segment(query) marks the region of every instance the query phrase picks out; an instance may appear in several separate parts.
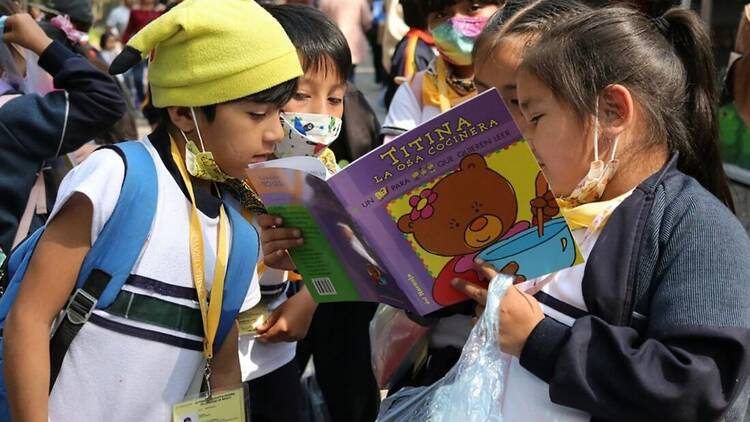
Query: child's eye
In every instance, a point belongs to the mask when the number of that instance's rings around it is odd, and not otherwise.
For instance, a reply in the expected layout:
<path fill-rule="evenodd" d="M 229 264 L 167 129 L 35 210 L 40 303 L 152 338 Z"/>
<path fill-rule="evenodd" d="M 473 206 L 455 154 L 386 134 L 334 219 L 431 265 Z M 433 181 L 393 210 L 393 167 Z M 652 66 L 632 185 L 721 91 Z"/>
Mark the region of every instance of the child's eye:
<path fill-rule="evenodd" d="M 329 103 L 330 103 L 333 105 L 339 105 L 343 103 L 343 98 L 331 97 L 329 98 L 328 99 Z"/>
<path fill-rule="evenodd" d="M 544 114 L 540 114 L 535 116 L 533 116 L 530 120 L 529 118 L 529 122 L 535 125 L 538 124 L 539 120 L 543 117 L 544 117 Z"/>
<path fill-rule="evenodd" d="M 474 3 L 470 6 L 470 10 L 473 12 L 475 12 L 479 10 L 483 7 L 483 5 L 479 3 Z"/>
<path fill-rule="evenodd" d="M 293 95 L 293 99 L 297 101 L 304 101 L 310 98 L 310 96 L 306 94 L 299 92 L 298 92 Z"/>
<path fill-rule="evenodd" d="M 262 112 L 250 112 L 248 113 L 247 113 L 250 117 L 256 120 L 261 120 L 265 118 L 267 114 L 268 113 Z"/>

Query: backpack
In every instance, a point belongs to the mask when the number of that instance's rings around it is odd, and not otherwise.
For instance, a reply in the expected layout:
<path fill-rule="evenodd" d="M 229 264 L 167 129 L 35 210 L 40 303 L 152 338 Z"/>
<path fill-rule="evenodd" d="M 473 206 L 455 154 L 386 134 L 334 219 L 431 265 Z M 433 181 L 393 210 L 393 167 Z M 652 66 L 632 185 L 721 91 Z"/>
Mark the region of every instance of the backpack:
<path fill-rule="evenodd" d="M 131 141 L 110 146 L 124 159 L 126 169 L 120 195 L 110 217 L 83 261 L 75 287 L 66 307 L 61 311 L 65 314 L 50 340 L 51 373 L 50 392 L 53 386 L 68 348 L 77 334 L 95 309 L 106 309 L 112 305 L 131 272 L 149 235 L 156 211 L 158 193 L 156 168 L 150 154 L 142 143 Z M 253 279 L 254 265 L 247 265 L 258 261 L 259 238 L 255 229 L 244 219 L 239 211 L 225 201 L 225 207 L 232 231 L 230 252 L 227 266 L 221 315 L 214 345 L 214 353 L 218 350 L 233 326 Z M 7 259 L 4 278 L 0 283 L 0 330 L 2 328 L 16 296 L 36 246 L 46 226 L 42 226 L 18 246 Z M 0 336 L 0 421 L 10 421 L 10 410 L 2 367 L 3 336 Z M 138 212 L 131 213 L 132 205 L 138 203 Z"/>

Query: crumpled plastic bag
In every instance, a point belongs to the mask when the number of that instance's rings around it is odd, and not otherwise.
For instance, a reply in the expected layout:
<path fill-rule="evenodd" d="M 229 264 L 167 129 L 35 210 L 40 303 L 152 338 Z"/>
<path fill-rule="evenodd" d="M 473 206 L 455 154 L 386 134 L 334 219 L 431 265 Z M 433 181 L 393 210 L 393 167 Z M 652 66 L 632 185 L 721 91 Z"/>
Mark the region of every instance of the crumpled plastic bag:
<path fill-rule="evenodd" d="M 505 379 L 510 360 L 501 352 L 498 341 L 499 325 L 499 305 L 507 290 L 513 284 L 513 278 L 502 274 L 495 277 L 490 284 L 485 311 L 472 330 L 458 362 L 442 379 L 427 387 L 405 388 L 383 401 L 377 420 L 383 422 L 451 422 L 455 421 L 468 422 L 503 422 L 501 409 L 502 399 L 505 392 Z"/>

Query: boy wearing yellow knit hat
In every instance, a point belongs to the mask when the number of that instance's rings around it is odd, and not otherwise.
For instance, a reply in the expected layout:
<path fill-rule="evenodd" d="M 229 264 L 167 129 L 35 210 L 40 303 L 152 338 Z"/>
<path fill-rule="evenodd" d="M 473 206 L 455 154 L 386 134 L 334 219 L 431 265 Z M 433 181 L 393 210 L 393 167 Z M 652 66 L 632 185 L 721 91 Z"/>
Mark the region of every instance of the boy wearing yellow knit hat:
<path fill-rule="evenodd" d="M 296 51 L 278 23 L 251 0 L 186 0 L 136 34 L 110 70 L 119 74 L 148 56 L 153 105 L 165 110 L 162 125 L 139 143 L 155 166 L 156 206 L 149 234 L 119 294 L 127 299 L 104 308 L 96 306 L 84 322 L 62 317 L 60 327 L 79 323 L 59 362 L 53 358 L 59 353 L 49 334 L 62 310 L 69 317 L 68 301 L 84 261 L 117 209 L 136 215 L 144 208 L 137 199 L 125 204 L 119 201 L 126 174 L 141 167 L 126 165 L 121 155 L 112 149 L 100 149 L 64 179 L 48 224 L 36 247 L 4 327 L 6 381 L 14 420 L 89 421 L 162 421 L 192 416 L 194 407 L 180 407 L 192 385 L 200 384 L 200 377 L 215 390 L 240 384 L 235 315 L 256 305 L 260 296 L 257 281 L 246 282 L 235 310 L 225 299 L 238 274 L 253 278 L 254 260 L 242 261 L 231 246 L 251 238 L 257 247 L 257 234 L 247 222 L 233 218 L 232 200 L 223 186 L 237 185 L 248 165 L 266 159 L 283 136 L 278 112 L 295 91 L 297 77 L 302 74 Z M 222 338 L 216 334 L 230 315 L 229 333 Z"/>

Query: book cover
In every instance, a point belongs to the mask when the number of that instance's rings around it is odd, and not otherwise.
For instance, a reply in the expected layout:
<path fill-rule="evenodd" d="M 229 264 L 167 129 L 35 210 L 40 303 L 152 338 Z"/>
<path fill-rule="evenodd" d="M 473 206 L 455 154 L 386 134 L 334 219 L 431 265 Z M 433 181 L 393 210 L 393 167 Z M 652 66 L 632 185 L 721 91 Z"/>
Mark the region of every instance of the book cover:
<path fill-rule="evenodd" d="M 314 158 L 287 165 L 277 160 L 249 171 L 250 180 L 271 213 L 283 216 L 285 227 L 299 227 L 303 233 L 305 245 L 289 251 L 315 300 L 320 302 L 362 300 L 382 302 L 423 315 L 467 299 L 450 285 L 452 278 L 461 278 L 485 287 L 488 283 L 474 268 L 478 258 L 497 268 L 529 280 L 584 262 L 567 224 L 555 207 L 555 215 L 545 215 L 540 209 L 531 207 L 532 201 L 555 202 L 531 149 L 523 139 L 498 93 L 490 90 L 438 116 L 369 153 L 330 178 L 322 175 Z"/>
<path fill-rule="evenodd" d="M 418 313 L 424 314 L 467 299 L 449 285 L 452 279 L 459 277 L 486 287 L 488 282 L 475 271 L 474 262 L 479 258 L 501 270 L 510 271 L 525 279 L 532 279 L 584 262 L 567 224 L 562 215 L 533 216 L 530 203 L 548 190 L 546 181 L 531 150 L 522 137 L 498 93 L 490 90 L 434 118 L 366 155 L 333 177 L 328 182 L 347 211 L 358 223 L 368 243 L 391 273 Z M 539 217 L 547 222 L 539 227 Z"/>

